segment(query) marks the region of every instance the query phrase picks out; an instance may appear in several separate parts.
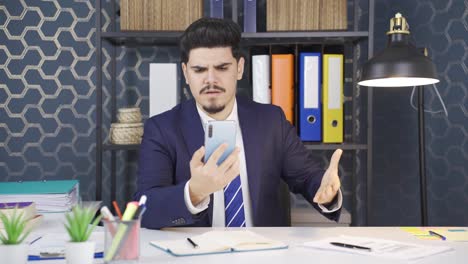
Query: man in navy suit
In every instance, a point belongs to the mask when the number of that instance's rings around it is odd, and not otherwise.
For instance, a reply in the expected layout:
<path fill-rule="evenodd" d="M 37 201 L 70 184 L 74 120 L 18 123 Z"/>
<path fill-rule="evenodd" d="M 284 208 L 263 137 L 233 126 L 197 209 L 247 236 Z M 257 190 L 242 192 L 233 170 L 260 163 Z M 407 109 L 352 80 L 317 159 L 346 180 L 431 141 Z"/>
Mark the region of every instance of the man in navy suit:
<path fill-rule="evenodd" d="M 280 184 L 283 180 L 292 192 L 302 194 L 312 205 L 329 219 L 338 220 L 342 201 L 338 171 L 338 164 L 342 151 L 338 150 L 333 154 L 329 168 L 325 171 L 318 166 L 297 135 L 296 130 L 285 118 L 283 111 L 277 106 L 256 103 L 246 98 L 236 97 L 237 80 L 241 80 L 244 69 L 244 59 L 241 55 L 239 44 L 241 37 L 240 27 L 232 21 L 212 18 L 202 18 L 190 25 L 183 34 L 180 41 L 183 74 L 194 98 L 178 105 L 171 110 L 152 117 L 146 121 L 141 147 L 136 200 L 143 194 L 148 196 L 146 213 L 142 220 L 142 226 L 149 228 L 160 228 L 172 226 L 283 226 L 287 224 L 285 215 L 289 212 L 280 199 Z M 203 163 L 204 153 L 204 124 L 210 120 L 234 120 L 237 124 L 236 149 L 218 166 L 218 160 L 227 147 L 224 143 L 216 149 L 207 162 Z"/>

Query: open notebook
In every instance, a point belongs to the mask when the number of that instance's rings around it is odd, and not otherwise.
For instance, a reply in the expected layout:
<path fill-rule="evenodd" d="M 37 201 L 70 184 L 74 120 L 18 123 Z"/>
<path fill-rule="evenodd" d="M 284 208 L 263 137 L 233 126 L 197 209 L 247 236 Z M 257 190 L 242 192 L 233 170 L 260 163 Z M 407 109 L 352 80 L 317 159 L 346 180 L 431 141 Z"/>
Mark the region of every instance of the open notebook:
<path fill-rule="evenodd" d="M 269 239 L 250 231 L 211 231 L 200 235 L 191 237 L 189 238 L 199 246 L 195 247 L 186 239 L 163 241 L 151 241 L 150 244 L 171 254 L 177 256 L 185 256 L 207 254 L 211 254 L 237 252 L 263 250 L 285 249 L 289 246 L 282 242 Z"/>

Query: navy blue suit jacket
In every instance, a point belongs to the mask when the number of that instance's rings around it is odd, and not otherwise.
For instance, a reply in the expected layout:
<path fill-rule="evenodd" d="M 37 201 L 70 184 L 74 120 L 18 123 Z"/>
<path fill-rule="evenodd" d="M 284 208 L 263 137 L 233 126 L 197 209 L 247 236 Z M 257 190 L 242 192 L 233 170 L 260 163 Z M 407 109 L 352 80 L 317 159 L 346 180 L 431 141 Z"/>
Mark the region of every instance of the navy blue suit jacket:
<path fill-rule="evenodd" d="M 297 134 L 296 130 L 285 118 L 283 111 L 277 106 L 257 103 L 245 98 L 237 97 L 239 120 L 243 138 L 252 209 L 253 222 L 255 226 L 286 226 L 285 216 L 288 212 L 287 208 L 281 205 L 279 194 L 280 182 L 284 181 L 292 192 L 301 194 L 317 208 L 319 207 L 312 200 L 320 185 L 324 172 L 310 156 L 310 151 L 306 149 Z M 190 178 L 190 170 L 189 163 L 194 152 L 204 144 L 204 131 L 194 100 L 189 100 L 178 105 L 171 110 L 155 116 L 146 121 L 140 151 L 136 199 L 144 194 L 148 196 L 147 209 L 142 220 L 142 226 L 149 228 L 160 228 L 172 226 L 211 226 L 213 205 L 211 201 L 208 209 L 197 215 L 192 215 L 187 209 L 184 199 L 184 188 L 186 183 Z M 323 215 L 329 218 L 338 221 L 340 211 Z"/>

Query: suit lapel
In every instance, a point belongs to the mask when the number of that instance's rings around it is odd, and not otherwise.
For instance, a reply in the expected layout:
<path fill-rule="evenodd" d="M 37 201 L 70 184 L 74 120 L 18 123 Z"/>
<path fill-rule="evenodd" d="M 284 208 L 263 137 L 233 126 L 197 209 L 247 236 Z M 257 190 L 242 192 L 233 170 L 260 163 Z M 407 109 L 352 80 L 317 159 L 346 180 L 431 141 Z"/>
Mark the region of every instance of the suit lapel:
<path fill-rule="evenodd" d="M 188 152 L 190 160 L 194 153 L 194 152 L 204 145 L 204 131 L 200 117 L 196 108 L 195 102 L 193 99 L 183 104 L 181 111 L 182 119 L 181 125 L 181 130 Z M 212 222 L 213 207 L 211 202 L 209 205 L 208 211 L 210 226 Z M 213 195 L 211 195 L 211 199 L 213 202 Z"/>
<path fill-rule="evenodd" d="M 193 153 L 197 150 L 203 145 L 204 137 L 204 132 L 200 117 L 197 111 L 194 99 L 182 105 L 182 121 L 180 124 L 183 137 L 190 157 L 192 157 Z"/>
<path fill-rule="evenodd" d="M 257 201 L 261 186 L 258 175 L 259 162 L 258 158 L 262 154 L 258 152 L 258 148 L 257 144 L 259 141 L 260 129 L 257 122 L 258 118 L 257 114 L 251 109 L 252 105 L 248 100 L 237 97 L 238 112 L 238 116 L 242 133 L 247 172 L 248 177 L 249 189 L 251 200 L 254 225 L 257 219 L 256 214 L 259 210 Z"/>

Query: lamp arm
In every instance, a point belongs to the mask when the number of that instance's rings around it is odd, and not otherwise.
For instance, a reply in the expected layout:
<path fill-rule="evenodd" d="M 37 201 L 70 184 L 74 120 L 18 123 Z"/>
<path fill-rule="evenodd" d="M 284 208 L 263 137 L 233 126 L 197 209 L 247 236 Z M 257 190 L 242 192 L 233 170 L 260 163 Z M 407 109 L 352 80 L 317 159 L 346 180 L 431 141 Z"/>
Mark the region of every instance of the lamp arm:
<path fill-rule="evenodd" d="M 432 114 L 445 113 L 445 114 L 448 118 L 448 112 L 444 102 L 435 84 L 432 84 L 433 87 L 436 94 L 438 98 L 441 103 L 443 110 L 433 111 L 429 109 L 424 109 L 424 112 Z M 416 86 L 414 86 L 412 90 L 410 99 L 410 103 L 413 109 L 418 110 L 418 109 L 414 104 L 414 93 L 415 95 Z"/>

